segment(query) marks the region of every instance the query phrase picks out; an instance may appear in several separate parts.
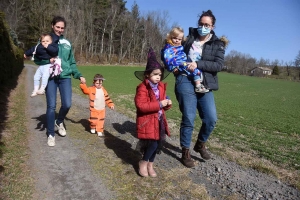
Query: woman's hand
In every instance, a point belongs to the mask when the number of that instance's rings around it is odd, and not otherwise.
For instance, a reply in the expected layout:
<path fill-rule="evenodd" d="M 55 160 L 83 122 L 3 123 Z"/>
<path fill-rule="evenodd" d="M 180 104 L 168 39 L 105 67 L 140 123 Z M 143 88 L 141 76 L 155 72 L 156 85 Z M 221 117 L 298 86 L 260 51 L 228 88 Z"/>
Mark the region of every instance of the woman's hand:
<path fill-rule="evenodd" d="M 24 57 L 26 60 L 27 57 L 24 53 Z"/>
<path fill-rule="evenodd" d="M 84 77 L 80 77 L 80 80 L 83 85 L 84 83 L 85 85 L 86 81 Z"/>
<path fill-rule="evenodd" d="M 195 62 L 187 62 L 187 66 L 188 64 L 187 69 L 189 72 L 193 72 L 197 67 L 197 63 Z"/>

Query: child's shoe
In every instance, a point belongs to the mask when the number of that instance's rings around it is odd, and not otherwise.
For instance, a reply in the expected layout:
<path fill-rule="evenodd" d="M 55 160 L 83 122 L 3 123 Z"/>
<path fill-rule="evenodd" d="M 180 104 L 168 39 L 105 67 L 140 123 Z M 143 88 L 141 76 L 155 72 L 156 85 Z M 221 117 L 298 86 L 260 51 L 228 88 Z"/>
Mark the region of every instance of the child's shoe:
<path fill-rule="evenodd" d="M 90 131 L 93 135 L 94 133 L 95 135 L 96 131 L 95 129 L 91 129 Z"/>
<path fill-rule="evenodd" d="M 43 89 L 41 89 L 36 92 L 36 93 L 40 95 L 41 95 L 45 94 L 45 90 Z"/>
<path fill-rule="evenodd" d="M 33 91 L 31 95 L 30 96 L 32 97 L 37 96 L 37 91 Z"/>
<path fill-rule="evenodd" d="M 206 93 L 210 91 L 207 89 L 202 85 L 198 87 L 195 87 L 195 92 L 198 93 Z"/>
<path fill-rule="evenodd" d="M 157 175 L 153 168 L 153 162 L 148 162 L 148 163 L 147 167 L 148 171 L 150 177 L 157 177 Z"/>
<path fill-rule="evenodd" d="M 103 133 L 101 132 L 97 132 L 98 136 L 101 137 L 103 136 Z"/>
<path fill-rule="evenodd" d="M 143 177 L 148 177 L 148 169 L 147 168 L 148 162 L 143 160 L 140 160 L 139 163 L 139 174 Z"/>

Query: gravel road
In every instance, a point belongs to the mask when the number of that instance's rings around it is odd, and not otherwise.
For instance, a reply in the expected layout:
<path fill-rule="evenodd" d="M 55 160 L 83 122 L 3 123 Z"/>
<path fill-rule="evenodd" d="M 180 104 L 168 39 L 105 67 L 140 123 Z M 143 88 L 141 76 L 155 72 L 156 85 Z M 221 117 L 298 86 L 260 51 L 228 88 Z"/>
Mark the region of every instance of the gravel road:
<path fill-rule="evenodd" d="M 32 81 L 36 66 L 30 65 L 26 65 L 27 73 L 28 115 L 28 127 L 31 132 L 29 142 L 30 154 L 31 152 L 30 165 L 32 168 L 32 175 L 36 183 L 34 199 L 114 199 L 116 194 L 105 186 L 100 178 L 94 175 L 92 168 L 89 165 L 80 149 L 73 144 L 73 139 L 67 136 L 63 138 L 56 135 L 56 146 L 51 148 L 47 146 L 46 142 L 45 117 L 46 105 L 44 96 L 40 96 L 33 98 L 29 97 L 32 90 Z M 212 154 L 212 160 L 206 161 L 202 160 L 197 153 L 192 151 L 192 158 L 196 160 L 198 164 L 195 168 L 191 169 L 189 175 L 193 182 L 199 184 L 204 184 L 209 195 L 215 199 L 225 199 L 222 197 L 235 194 L 239 199 L 282 200 L 300 200 L 300 191 L 287 184 L 280 181 L 276 178 L 256 171 L 251 169 L 246 169 L 234 163 Z M 134 137 L 135 121 L 122 114 L 107 109 L 105 128 L 123 133 L 132 133 L 130 134 L 120 134 L 119 139 L 123 140 L 135 147 L 138 140 Z M 156 163 L 157 168 L 173 169 L 178 167 L 185 168 L 180 162 L 181 150 L 179 147 L 179 139 L 170 137 L 167 141 L 167 146 L 159 156 L 157 156 Z M 73 106 L 83 110 L 83 112 L 88 112 L 86 100 L 87 99 L 73 93 Z M 189 199 L 187 194 L 177 199 Z"/>

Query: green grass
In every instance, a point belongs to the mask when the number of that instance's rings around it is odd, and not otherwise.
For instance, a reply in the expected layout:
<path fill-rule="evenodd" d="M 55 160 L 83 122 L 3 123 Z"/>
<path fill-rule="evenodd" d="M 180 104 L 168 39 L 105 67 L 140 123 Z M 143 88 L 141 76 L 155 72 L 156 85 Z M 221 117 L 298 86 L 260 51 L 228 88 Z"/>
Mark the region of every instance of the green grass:
<path fill-rule="evenodd" d="M 300 111 L 300 87 L 299 83 L 280 80 L 243 76 L 225 73 L 219 73 L 219 82 L 220 90 L 214 92 L 218 114 L 218 124 L 210 138 L 217 138 L 221 143 L 238 151 L 254 153 L 256 156 L 264 158 L 279 166 L 286 167 L 297 170 L 300 170 L 300 125 L 299 121 Z M 123 108 L 122 111 L 129 114 L 130 116 L 134 116 L 135 109 L 133 100 L 136 87 L 140 82 L 134 75 L 134 71 L 144 70 L 144 67 L 90 66 L 80 66 L 79 69 L 86 78 L 88 85 L 91 85 L 94 74 L 100 73 L 105 77 L 104 85 L 111 97 L 116 103 L 116 107 Z M 179 127 L 181 115 L 175 96 L 174 91 L 174 75 L 170 75 L 163 81 L 168 83 L 167 93 L 173 101 L 173 108 L 167 112 L 168 119 L 174 120 Z M 80 92 L 78 81 L 73 81 L 76 92 Z M 201 123 L 196 123 L 196 131 L 200 127 Z M 178 136 L 178 132 L 171 133 Z M 199 122 L 199 118 L 195 119 Z"/>
<path fill-rule="evenodd" d="M 24 72 L 19 78 L 19 82 L 17 88 L 11 91 L 9 98 L 8 111 L 7 115 L 2 123 L 3 123 L 4 129 L 1 133 L 0 152 L 3 152 L 0 156 L 0 178 L 1 182 L 0 187 L 0 199 L 32 199 L 32 196 L 34 185 L 33 181 L 30 175 L 28 164 L 29 153 L 28 150 L 28 134 L 27 123 L 26 112 L 26 98 L 22 98 L 26 96 L 25 89 L 25 77 Z M 2 102 L 5 99 L 3 99 L 6 95 L 2 94 L 0 101 Z M 0 106 L 2 110 L 5 108 L 1 107 L 6 104 Z"/>

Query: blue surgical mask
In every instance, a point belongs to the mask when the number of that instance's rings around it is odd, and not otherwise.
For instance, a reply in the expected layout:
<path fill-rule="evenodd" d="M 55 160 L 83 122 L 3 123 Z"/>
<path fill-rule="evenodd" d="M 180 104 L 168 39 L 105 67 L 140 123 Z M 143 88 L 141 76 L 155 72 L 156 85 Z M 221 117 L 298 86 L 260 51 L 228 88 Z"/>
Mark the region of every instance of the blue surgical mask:
<path fill-rule="evenodd" d="M 197 30 L 200 36 L 205 36 L 211 32 L 211 29 L 209 28 L 207 28 L 203 26 L 201 28 L 200 26 Z"/>

